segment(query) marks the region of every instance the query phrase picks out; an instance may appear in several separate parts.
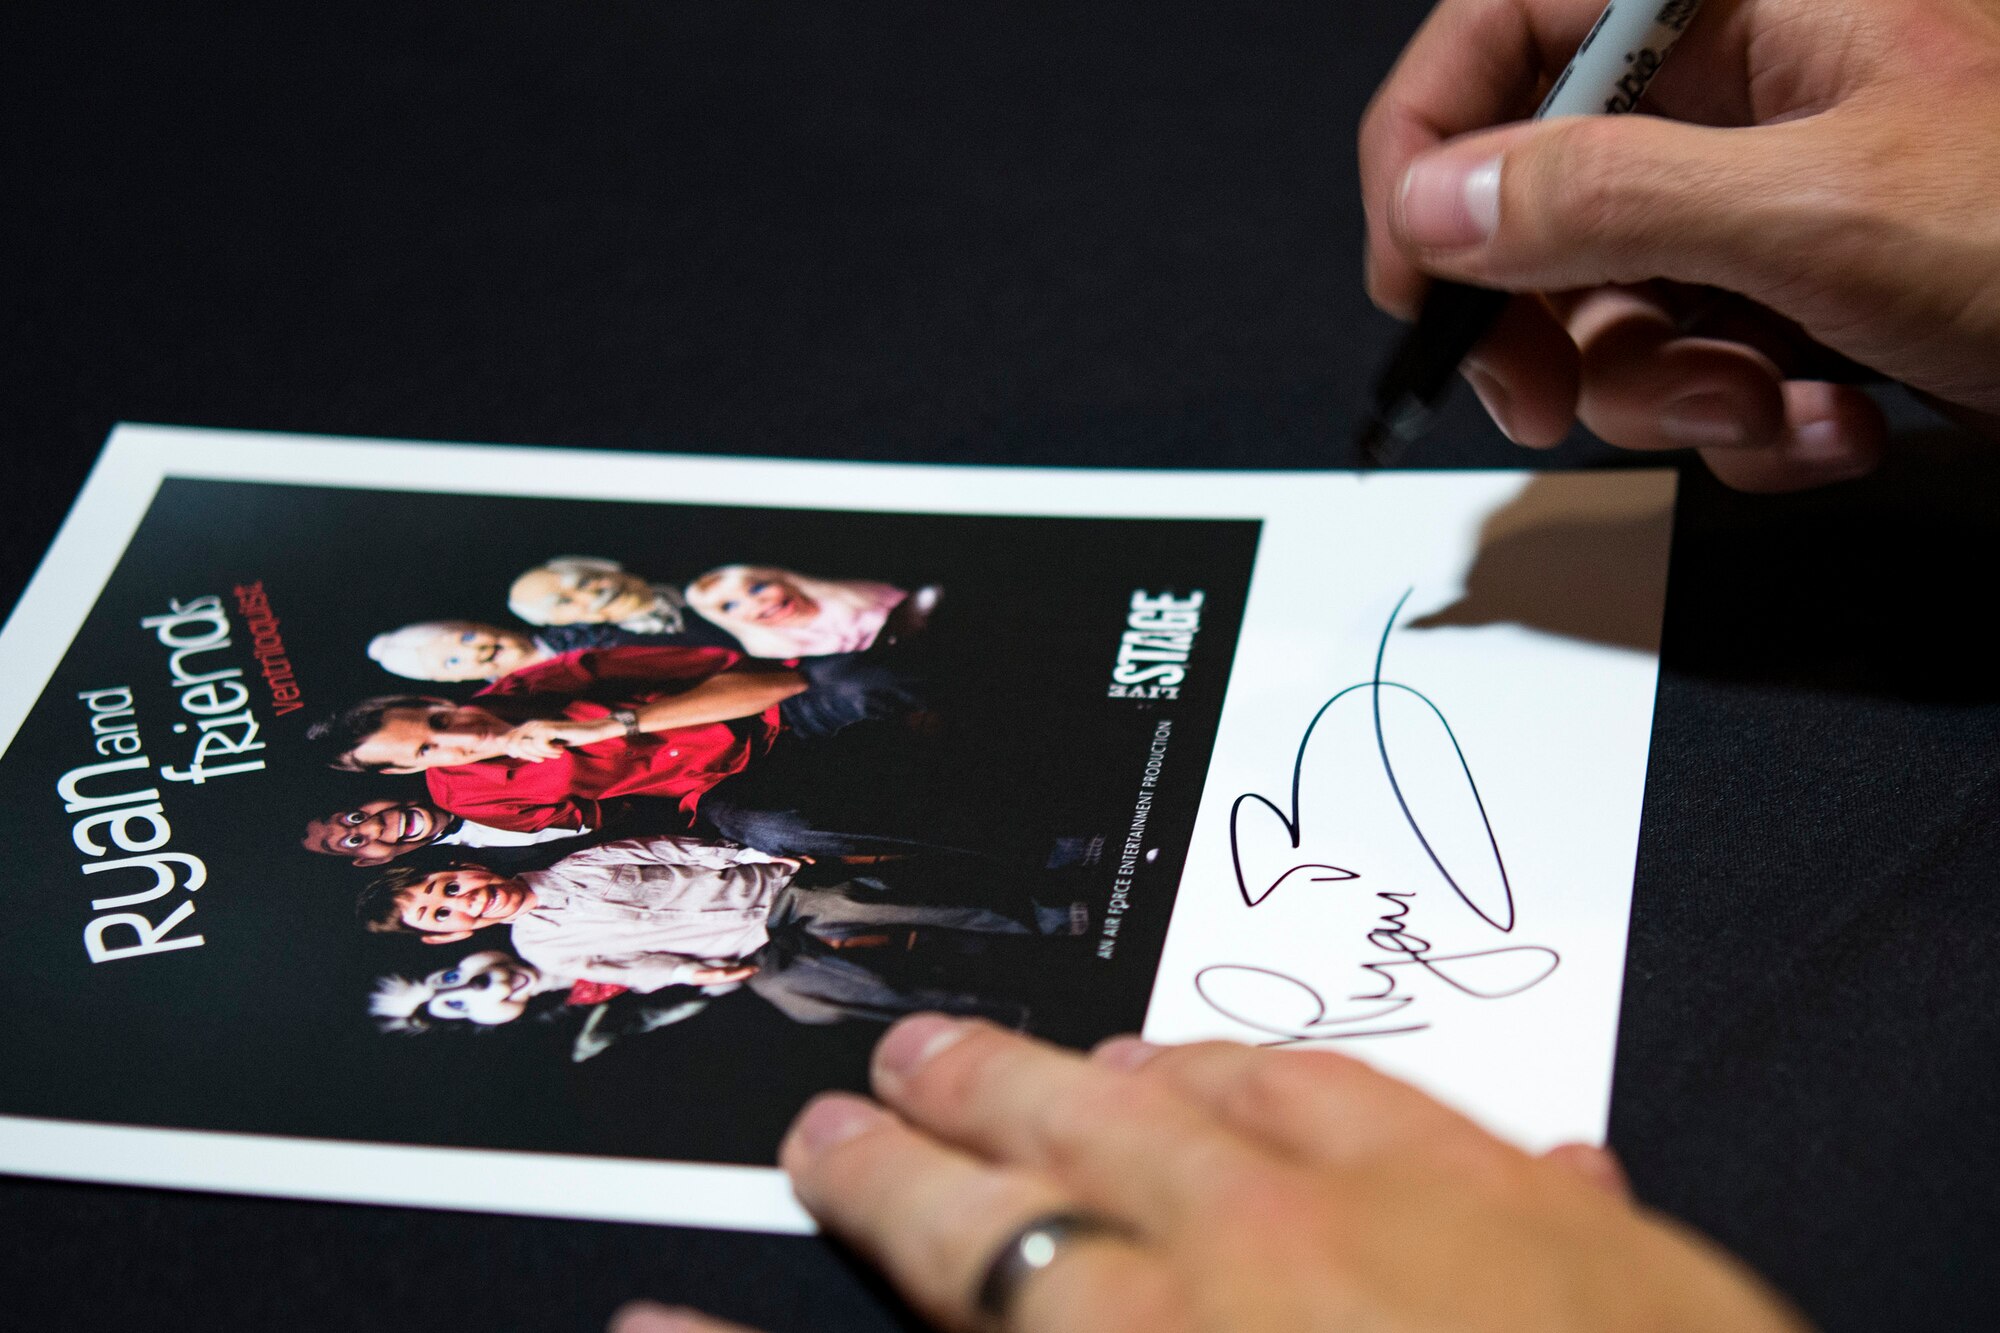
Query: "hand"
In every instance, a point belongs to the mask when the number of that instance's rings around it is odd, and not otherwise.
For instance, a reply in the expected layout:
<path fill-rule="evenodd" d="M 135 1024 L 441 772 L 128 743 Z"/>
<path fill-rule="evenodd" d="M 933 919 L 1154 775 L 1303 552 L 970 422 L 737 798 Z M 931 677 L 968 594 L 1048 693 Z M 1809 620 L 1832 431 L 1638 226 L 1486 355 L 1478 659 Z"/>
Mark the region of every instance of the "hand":
<path fill-rule="evenodd" d="M 1083 1239 L 1022 1285 L 1006 1327 L 1016 1333 L 1178 1333 L 1198 1329 L 1536 1330 L 1721 1329 L 1758 1333 L 1802 1327 L 1754 1278 L 1706 1243 L 1629 1203 L 1606 1154 L 1574 1147 L 1538 1160 L 1510 1147 L 1413 1089 L 1332 1052 L 1261 1050 L 1222 1042 L 1168 1049 L 1117 1038 L 1088 1059 L 979 1023 L 926 1015 L 898 1023 L 876 1048 L 872 1081 L 885 1106 L 843 1093 L 818 1097 L 795 1122 L 780 1152 L 801 1201 L 833 1233 L 879 1265 L 922 1315 L 951 1331 L 979 1328 L 971 1300 L 993 1252 L 1022 1222 L 1054 1209 L 1089 1209 L 1129 1228 L 1131 1239 Z M 616 1333 L 694 1333 L 731 1327 L 649 1307 L 620 1314 Z"/>
<path fill-rule="evenodd" d="M 515 727 L 506 734 L 506 753 L 512 757 L 537 762 L 558 757 L 564 750 L 623 735 L 623 727 L 614 719 L 607 718 L 585 722 L 559 720 L 526 722 Z"/>
<path fill-rule="evenodd" d="M 1375 97 L 1359 134 L 1371 297 L 1388 312 L 1413 317 L 1428 273 L 1547 297 L 1518 298 L 1465 370 L 1498 426 L 1520 444 L 1556 444 L 1577 417 L 1604 439 L 1636 450 L 1697 446 L 1719 479 L 1746 490 L 1792 489 L 1862 474 L 1878 461 L 1887 431 L 1881 412 L 1859 389 L 1822 382 L 1833 352 L 1907 383 L 1973 424 L 2000 434 L 2000 93 L 2000 7 L 1991 0 L 1708 0 L 1653 86 L 1643 116 L 1577 118 L 1488 130 L 1532 111 L 1540 88 L 1565 65 L 1602 9 L 1603 0 L 1442 0 Z"/>
<path fill-rule="evenodd" d="M 754 976 L 759 969 L 753 964 L 698 967 L 692 969 L 686 983 L 699 986 L 740 982 Z"/>

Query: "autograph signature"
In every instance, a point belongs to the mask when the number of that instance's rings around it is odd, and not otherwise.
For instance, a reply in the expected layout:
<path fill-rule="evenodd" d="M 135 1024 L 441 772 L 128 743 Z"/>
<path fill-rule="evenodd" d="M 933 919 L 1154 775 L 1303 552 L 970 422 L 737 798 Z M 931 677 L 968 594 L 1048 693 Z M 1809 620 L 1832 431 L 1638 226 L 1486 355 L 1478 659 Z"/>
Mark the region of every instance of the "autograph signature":
<path fill-rule="evenodd" d="M 1237 887 L 1246 907 L 1254 910 L 1294 883 L 1331 884 L 1363 880 L 1359 872 L 1332 864 L 1296 860 L 1307 836 L 1301 805 L 1308 749 L 1321 722 L 1345 700 L 1370 703 L 1378 761 L 1403 819 L 1445 888 L 1482 924 L 1505 936 L 1517 925 L 1513 886 L 1477 784 L 1451 724 L 1433 701 L 1410 685 L 1382 678 L 1388 640 L 1413 590 L 1399 599 L 1382 633 L 1371 679 L 1336 692 L 1316 711 L 1299 743 L 1286 807 L 1256 793 L 1241 794 L 1231 808 L 1231 855 Z M 1425 1030 L 1431 1024 L 1403 1012 L 1420 997 L 1403 987 L 1413 969 L 1474 1000 L 1497 1000 L 1520 994 L 1547 979 L 1561 962 L 1556 950 L 1536 945 L 1507 945 L 1467 952 L 1437 953 L 1431 941 L 1413 930 L 1410 915 L 1420 891 L 1407 887 L 1374 892 L 1384 907 L 1365 937 L 1379 955 L 1357 965 L 1365 977 L 1338 1012 L 1310 984 L 1269 968 L 1224 963 L 1203 968 L 1193 980 L 1198 993 L 1217 1013 L 1274 1038 L 1270 1045 L 1401 1035 Z M 1476 874 L 1450 867 L 1416 817 L 1397 772 L 1383 724 L 1382 699 L 1393 690 L 1419 701 L 1442 729 L 1479 820 L 1490 866 L 1483 855 Z M 1267 879 L 1251 874 L 1276 829 L 1286 837 L 1279 861 L 1294 860 L 1282 873 Z"/>

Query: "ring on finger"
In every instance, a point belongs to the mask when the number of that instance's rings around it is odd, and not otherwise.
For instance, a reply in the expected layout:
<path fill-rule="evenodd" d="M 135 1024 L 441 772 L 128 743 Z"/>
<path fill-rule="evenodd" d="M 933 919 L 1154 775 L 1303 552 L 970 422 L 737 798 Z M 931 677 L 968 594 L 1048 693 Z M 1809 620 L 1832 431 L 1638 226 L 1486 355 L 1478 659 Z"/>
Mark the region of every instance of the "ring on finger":
<path fill-rule="evenodd" d="M 974 1307 L 993 1327 L 1002 1327 L 1027 1280 L 1056 1261 L 1066 1247 L 1083 1240 L 1098 1239 L 1133 1240 L 1133 1232 L 1126 1226 L 1100 1214 L 1079 1210 L 1057 1210 L 1034 1217 L 1007 1235 L 985 1267 L 975 1292 Z"/>

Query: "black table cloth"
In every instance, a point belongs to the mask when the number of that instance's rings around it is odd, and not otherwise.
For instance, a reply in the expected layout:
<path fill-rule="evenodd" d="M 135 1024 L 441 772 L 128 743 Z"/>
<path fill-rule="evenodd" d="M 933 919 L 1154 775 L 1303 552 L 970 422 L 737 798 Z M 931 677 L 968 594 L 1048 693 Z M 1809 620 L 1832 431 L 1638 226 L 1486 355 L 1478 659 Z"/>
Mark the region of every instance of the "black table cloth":
<path fill-rule="evenodd" d="M 1308 468 L 1349 464 L 1349 423 L 1393 327 L 1363 297 L 1352 133 L 1367 96 L 1424 10 L 1419 0 L 1273 5 L 949 5 L 613 0 L 79 6 L 24 0 L 0 18 L 0 86 L 7 100 L 0 409 L 7 469 L 0 592 L 17 597 L 114 420 L 396 437 L 921 462 Z M 1996 1014 L 2000 678 L 1985 648 L 1999 468 L 1982 449 L 1911 414 L 1883 476 L 1804 498 L 1741 498 L 1688 471 L 1678 524 L 1611 1130 L 1641 1195 L 1735 1248 L 1830 1328 L 1974 1326 L 1998 1297 Z M 892 1328 L 902 1316 L 861 1270 L 821 1241 L 8 1181 L 0 1184 L 10 1326 L 594 1329 L 622 1298 L 652 1294 L 778 1330 Z M 1486 426 L 1467 396 L 1413 466 L 1618 465 L 1600 445 L 1523 455 Z"/>

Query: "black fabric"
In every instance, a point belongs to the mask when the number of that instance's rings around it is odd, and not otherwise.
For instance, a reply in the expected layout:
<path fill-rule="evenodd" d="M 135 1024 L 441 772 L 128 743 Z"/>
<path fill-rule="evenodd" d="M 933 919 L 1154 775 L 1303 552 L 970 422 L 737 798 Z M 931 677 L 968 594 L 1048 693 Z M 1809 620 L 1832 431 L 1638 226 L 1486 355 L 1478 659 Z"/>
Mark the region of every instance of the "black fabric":
<path fill-rule="evenodd" d="M 1420 2 L 1035 6 L 611 0 L 85 6 L 18 0 L 0 18 L 3 336 L 0 402 L 8 467 L 0 592 L 17 594 L 115 419 L 473 441 L 895 460 L 1107 465 L 1307 467 L 1348 462 L 1347 430 L 1390 327 L 1362 297 L 1351 137 L 1364 100 L 1421 14 Z M 1996 1304 L 1996 1133 L 1996 674 L 1985 644 L 1996 469 L 1941 438 L 1911 441 L 1890 477 L 1799 500 L 1733 498 L 1691 473 L 1679 521 L 1612 1130 L 1643 1196 L 1732 1245 L 1834 1329 L 1973 1326 Z M 888 1328 L 900 1317 L 855 1266 L 818 1241 L 18 1182 L 0 1188 L 9 1323 L 70 1327 L 593 1329 L 629 1295 L 692 1302 L 773 1330 Z M 1521 456 L 1460 402 L 1417 464 L 1537 466 L 1601 461 L 1595 445 Z"/>

